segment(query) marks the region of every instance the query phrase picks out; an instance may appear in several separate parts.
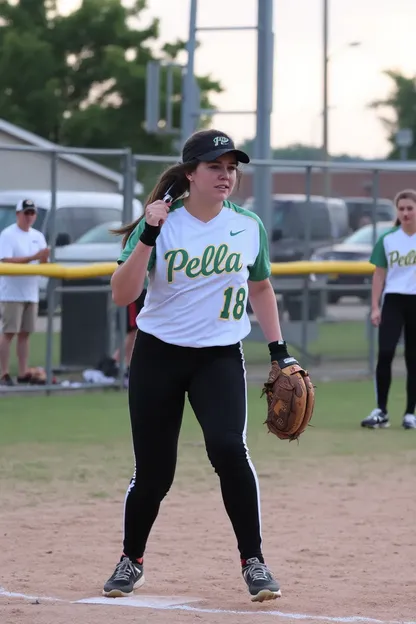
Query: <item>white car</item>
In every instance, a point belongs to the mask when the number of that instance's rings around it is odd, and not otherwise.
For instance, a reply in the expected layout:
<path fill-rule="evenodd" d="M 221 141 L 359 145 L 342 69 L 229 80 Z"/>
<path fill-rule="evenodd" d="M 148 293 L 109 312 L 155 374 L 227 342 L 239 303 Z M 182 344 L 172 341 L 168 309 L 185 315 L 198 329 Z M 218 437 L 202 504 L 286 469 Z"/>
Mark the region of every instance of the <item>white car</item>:
<path fill-rule="evenodd" d="M 115 235 L 110 230 L 119 228 L 122 222 L 116 221 L 101 224 L 88 231 L 73 243 L 62 247 L 57 247 L 55 251 L 55 263 L 70 266 L 82 265 L 90 263 L 111 262 L 116 262 L 121 252 L 122 236 Z M 40 277 L 40 301 L 46 301 L 47 295 L 46 293 L 48 281 L 48 277 Z"/>
<path fill-rule="evenodd" d="M 115 221 L 98 225 L 86 232 L 73 243 L 62 247 L 57 247 L 55 253 L 55 262 L 60 264 L 69 265 L 80 265 L 89 263 L 104 262 L 112 262 L 116 261 L 120 254 L 122 237 L 110 231 L 121 227 L 121 222 Z"/>

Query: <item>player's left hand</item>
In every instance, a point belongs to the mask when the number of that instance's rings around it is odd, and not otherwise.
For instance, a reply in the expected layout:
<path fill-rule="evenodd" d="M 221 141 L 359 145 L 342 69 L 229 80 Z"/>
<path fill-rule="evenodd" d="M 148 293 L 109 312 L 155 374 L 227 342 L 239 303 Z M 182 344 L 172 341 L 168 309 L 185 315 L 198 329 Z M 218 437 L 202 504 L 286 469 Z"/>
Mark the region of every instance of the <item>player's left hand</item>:
<path fill-rule="evenodd" d="M 269 431 L 281 439 L 295 440 L 304 432 L 312 417 L 315 403 L 315 390 L 308 372 L 302 368 L 297 360 L 288 353 L 285 342 L 279 343 L 270 343 L 269 347 L 272 364 L 268 379 L 264 385 L 262 395 L 266 394 L 267 402 L 267 417 L 265 423 Z"/>

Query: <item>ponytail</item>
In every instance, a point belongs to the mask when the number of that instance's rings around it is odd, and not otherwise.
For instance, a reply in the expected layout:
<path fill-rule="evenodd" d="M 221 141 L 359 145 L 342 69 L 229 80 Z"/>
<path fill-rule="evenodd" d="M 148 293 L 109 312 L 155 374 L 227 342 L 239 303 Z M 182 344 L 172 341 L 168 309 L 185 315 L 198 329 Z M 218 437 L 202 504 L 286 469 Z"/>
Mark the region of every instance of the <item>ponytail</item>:
<path fill-rule="evenodd" d="M 179 163 L 170 167 L 162 173 L 153 189 L 148 196 L 145 203 L 145 208 L 150 204 L 158 200 L 163 199 L 168 190 L 174 201 L 184 196 L 189 190 L 189 181 L 185 174 L 190 173 L 196 169 L 198 162 L 185 164 Z M 138 219 L 131 223 L 110 231 L 117 235 L 123 235 L 122 246 L 124 248 L 131 234 L 145 215 L 144 212 Z"/>

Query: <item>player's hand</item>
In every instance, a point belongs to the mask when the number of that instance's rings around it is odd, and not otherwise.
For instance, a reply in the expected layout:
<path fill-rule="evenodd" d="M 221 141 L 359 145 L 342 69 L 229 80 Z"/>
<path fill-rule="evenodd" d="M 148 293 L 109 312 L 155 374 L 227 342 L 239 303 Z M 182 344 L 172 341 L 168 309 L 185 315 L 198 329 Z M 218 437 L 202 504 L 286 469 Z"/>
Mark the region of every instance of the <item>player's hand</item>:
<path fill-rule="evenodd" d="M 371 312 L 371 321 L 374 326 L 377 327 L 380 325 L 381 319 L 381 312 L 380 307 L 375 307 L 377 308 L 373 308 Z"/>
<path fill-rule="evenodd" d="M 162 200 L 158 200 L 148 205 L 145 209 L 145 222 L 154 227 L 157 226 L 161 226 L 166 221 L 170 205 Z"/>

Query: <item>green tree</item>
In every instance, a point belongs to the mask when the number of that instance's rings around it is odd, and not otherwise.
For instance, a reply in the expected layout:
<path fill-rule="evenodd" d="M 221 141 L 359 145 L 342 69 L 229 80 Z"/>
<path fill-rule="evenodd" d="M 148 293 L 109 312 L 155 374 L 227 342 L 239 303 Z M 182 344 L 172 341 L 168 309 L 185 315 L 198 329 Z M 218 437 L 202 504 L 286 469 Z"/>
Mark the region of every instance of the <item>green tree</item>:
<path fill-rule="evenodd" d="M 389 117 L 383 115 L 380 119 L 387 133 L 388 139 L 391 145 L 391 149 L 388 158 L 391 159 L 400 159 L 400 149 L 396 146 L 395 137 L 397 131 L 403 128 L 410 128 L 413 132 L 413 136 L 416 137 L 416 76 L 411 77 L 407 77 L 397 71 L 392 70 L 388 70 L 383 73 L 391 79 L 393 84 L 391 90 L 386 99 L 372 102 L 369 107 L 377 110 L 382 109 L 389 112 Z M 408 152 L 408 156 L 411 160 L 416 158 L 416 145 L 414 141 Z"/>
<path fill-rule="evenodd" d="M 177 154 L 175 137 L 149 134 L 145 129 L 146 64 L 151 59 L 174 60 L 186 44 L 181 41 L 165 44 L 158 57 L 152 49 L 159 40 L 159 23 L 156 18 L 145 29 L 142 24 L 147 0 L 137 0 L 129 7 L 122 5 L 120 0 L 83 0 L 79 8 L 66 16 L 59 14 L 55 0 L 20 0 L 12 4 L 7 0 L 0 0 L 0 117 L 62 145 L 102 148 L 116 148 L 131 147 L 134 153 Z M 202 108 L 212 108 L 209 95 L 222 90 L 220 84 L 209 76 L 201 76 L 197 78 L 201 93 Z M 174 100 L 173 116 L 174 124 L 179 127 L 181 99 L 178 94 Z M 175 93 L 180 93 L 180 69 L 174 75 Z M 161 111 L 165 110 L 166 93 L 162 92 Z"/>

